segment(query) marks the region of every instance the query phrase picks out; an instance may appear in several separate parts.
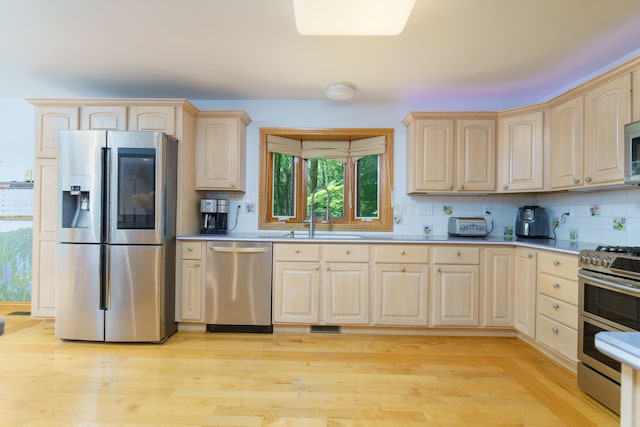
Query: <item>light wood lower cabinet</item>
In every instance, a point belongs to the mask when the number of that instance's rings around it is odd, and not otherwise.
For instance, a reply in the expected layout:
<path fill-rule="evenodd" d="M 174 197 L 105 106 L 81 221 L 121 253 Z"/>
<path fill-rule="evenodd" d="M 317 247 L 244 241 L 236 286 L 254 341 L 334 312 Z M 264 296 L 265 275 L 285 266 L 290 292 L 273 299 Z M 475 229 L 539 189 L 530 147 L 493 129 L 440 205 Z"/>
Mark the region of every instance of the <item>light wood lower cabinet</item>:
<path fill-rule="evenodd" d="M 514 311 L 513 307 L 514 297 L 514 248 L 485 248 L 485 254 L 482 305 L 483 303 L 483 313 L 481 319 L 481 326 L 496 327 L 513 327 L 514 323 Z"/>
<path fill-rule="evenodd" d="M 517 331 L 531 338 L 535 338 L 536 304 L 537 280 L 537 258 L 536 251 L 526 248 L 517 248 L 515 251 L 515 257 L 514 302 L 514 326 Z"/>
<path fill-rule="evenodd" d="M 178 263 L 178 276 L 181 280 L 176 297 L 177 301 L 176 321 L 191 322 L 204 322 L 204 289 L 206 273 L 206 267 L 204 257 L 202 256 L 204 242 L 198 241 L 184 241 L 179 243 L 179 253 L 181 253 L 181 258 Z"/>
<path fill-rule="evenodd" d="M 431 288 L 432 306 L 432 326 L 479 326 L 480 319 L 479 312 L 480 269 L 479 265 L 480 259 L 480 248 L 464 246 L 444 247 L 433 248 L 433 272 Z"/>
<path fill-rule="evenodd" d="M 413 245 L 378 245 L 373 248 L 372 266 L 373 272 L 373 279 L 372 286 L 374 294 L 373 301 L 373 325 L 414 326 L 428 326 L 428 269 L 429 255 L 427 246 Z"/>
<path fill-rule="evenodd" d="M 369 324 L 369 245 L 356 245 L 274 244 L 273 305 L 273 323 L 324 324 Z"/>

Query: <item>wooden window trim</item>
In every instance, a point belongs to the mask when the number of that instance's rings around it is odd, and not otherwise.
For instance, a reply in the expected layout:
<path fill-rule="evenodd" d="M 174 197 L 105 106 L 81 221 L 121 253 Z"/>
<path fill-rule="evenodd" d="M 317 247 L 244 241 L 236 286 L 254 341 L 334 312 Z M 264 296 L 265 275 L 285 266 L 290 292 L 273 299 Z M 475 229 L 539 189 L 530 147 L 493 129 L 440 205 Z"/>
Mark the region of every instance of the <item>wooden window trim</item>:
<path fill-rule="evenodd" d="M 304 204 L 300 200 L 306 200 L 306 189 L 304 185 L 296 185 L 296 217 L 287 221 L 271 222 L 270 213 L 271 200 L 269 200 L 270 190 L 273 184 L 273 163 L 270 159 L 272 155 L 267 149 L 267 135 L 274 135 L 305 140 L 351 140 L 377 136 L 385 136 L 387 144 L 386 152 L 382 157 L 382 161 L 379 169 L 380 193 L 380 212 L 379 219 L 370 221 L 362 221 L 355 219 L 350 223 L 334 221 L 330 224 L 324 224 L 316 223 L 315 230 L 332 231 L 393 231 L 393 216 L 391 198 L 393 186 L 393 143 L 394 130 L 390 128 L 340 128 L 318 129 L 274 128 L 260 128 L 260 164 L 259 179 L 258 228 L 262 230 L 305 230 L 309 226 L 301 222 L 305 215 Z M 345 168 L 345 195 L 348 196 L 348 190 L 355 191 L 351 186 L 353 182 L 353 164 L 350 159 Z M 344 214 L 346 218 L 351 218 L 356 205 L 350 208 L 345 200 Z M 298 183 L 302 183 L 303 170 L 302 163 L 296 167 L 296 178 Z"/>

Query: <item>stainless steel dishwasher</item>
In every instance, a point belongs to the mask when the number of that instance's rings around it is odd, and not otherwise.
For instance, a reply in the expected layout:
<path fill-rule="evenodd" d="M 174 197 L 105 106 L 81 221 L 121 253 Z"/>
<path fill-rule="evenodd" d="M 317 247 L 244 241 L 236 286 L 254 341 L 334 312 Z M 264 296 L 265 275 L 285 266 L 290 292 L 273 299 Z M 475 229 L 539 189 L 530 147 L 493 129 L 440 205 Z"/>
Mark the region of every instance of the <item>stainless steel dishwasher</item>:
<path fill-rule="evenodd" d="M 272 242 L 232 241 L 212 241 L 207 244 L 207 262 L 205 304 L 205 319 L 208 332 L 251 332 L 272 333 L 271 306 L 272 271 Z"/>

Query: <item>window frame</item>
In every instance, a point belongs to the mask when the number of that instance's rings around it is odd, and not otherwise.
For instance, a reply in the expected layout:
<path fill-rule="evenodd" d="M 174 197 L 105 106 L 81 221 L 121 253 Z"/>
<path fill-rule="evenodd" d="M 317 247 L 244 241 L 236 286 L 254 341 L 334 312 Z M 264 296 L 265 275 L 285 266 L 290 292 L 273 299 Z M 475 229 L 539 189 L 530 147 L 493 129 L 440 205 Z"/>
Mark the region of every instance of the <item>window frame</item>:
<path fill-rule="evenodd" d="M 260 128 L 260 162 L 259 179 L 258 230 L 304 230 L 309 226 L 301 221 L 305 219 L 307 194 L 305 174 L 307 162 L 301 159 L 297 162 L 294 173 L 296 182 L 295 189 L 296 208 L 295 215 L 286 220 L 271 216 L 273 177 L 273 154 L 268 152 L 267 135 L 274 135 L 287 138 L 305 140 L 349 141 L 378 136 L 384 136 L 386 141 L 385 153 L 379 155 L 379 218 L 371 220 L 362 220 L 355 217 L 356 210 L 355 195 L 355 167 L 351 158 L 345 165 L 345 177 L 344 188 L 345 194 L 344 219 L 332 218 L 330 224 L 315 223 L 316 230 L 333 231 L 393 231 L 393 216 L 391 198 L 393 187 L 393 144 L 394 128 L 339 128 L 317 129 L 275 128 Z M 347 204 L 349 192 L 354 196 L 351 208 Z"/>

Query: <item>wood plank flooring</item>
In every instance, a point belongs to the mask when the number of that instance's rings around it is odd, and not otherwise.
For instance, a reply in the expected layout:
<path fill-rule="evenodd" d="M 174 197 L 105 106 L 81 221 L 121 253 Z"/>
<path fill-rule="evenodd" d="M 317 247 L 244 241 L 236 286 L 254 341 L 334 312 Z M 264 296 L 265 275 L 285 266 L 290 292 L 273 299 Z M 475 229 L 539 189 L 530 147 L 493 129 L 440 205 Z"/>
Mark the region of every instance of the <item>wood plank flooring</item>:
<path fill-rule="evenodd" d="M 578 390 L 574 376 L 516 338 L 489 338 L 314 334 L 214 334 L 179 332 L 162 345 L 146 344 L 113 344 L 59 341 L 54 337 L 54 330 L 27 316 L 8 316 L 12 308 L 0 305 L 0 315 L 6 322 L 5 334 L 0 337 L 0 426 L 162 426 L 532 426 L 617 426 L 620 418 Z"/>

